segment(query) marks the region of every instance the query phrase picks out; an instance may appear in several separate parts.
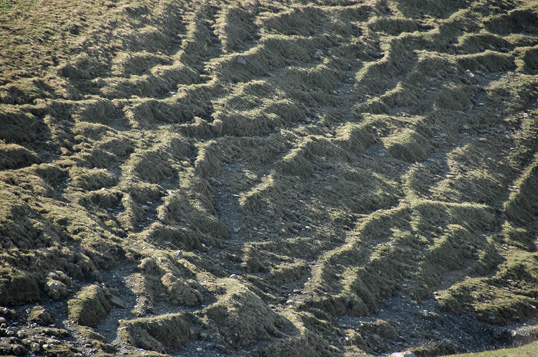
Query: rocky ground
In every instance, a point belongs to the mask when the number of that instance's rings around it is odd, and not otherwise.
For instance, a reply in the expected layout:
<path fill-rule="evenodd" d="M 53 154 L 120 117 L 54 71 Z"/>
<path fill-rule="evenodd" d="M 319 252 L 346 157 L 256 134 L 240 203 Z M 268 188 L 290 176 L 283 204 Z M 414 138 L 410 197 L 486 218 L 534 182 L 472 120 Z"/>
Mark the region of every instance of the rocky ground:
<path fill-rule="evenodd" d="M 268 356 L 385 355 L 407 351 L 421 357 L 496 349 L 533 342 L 538 336 L 538 254 L 536 250 L 538 226 L 538 3 L 534 1 L 351 0 L 227 1 L 116 1 L 27 0 L 0 2 L 0 279 L 0 355 L 95 355 Z"/>

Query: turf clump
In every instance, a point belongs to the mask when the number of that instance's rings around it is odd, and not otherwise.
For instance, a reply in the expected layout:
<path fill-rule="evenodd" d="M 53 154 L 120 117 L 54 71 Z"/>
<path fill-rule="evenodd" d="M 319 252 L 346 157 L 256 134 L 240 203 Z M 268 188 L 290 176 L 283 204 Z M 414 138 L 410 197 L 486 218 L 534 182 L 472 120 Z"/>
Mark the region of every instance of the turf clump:
<path fill-rule="evenodd" d="M 504 207 L 508 218 L 520 224 L 524 224 L 530 220 L 531 216 L 535 216 L 537 212 L 536 199 L 537 194 L 535 190 L 538 178 L 538 161 L 534 161 L 525 171 L 517 183 L 518 189 L 511 194 L 508 201 L 507 200 Z"/>
<path fill-rule="evenodd" d="M 172 314 L 151 318 L 142 318 L 130 320 L 121 320 L 119 329 L 118 329 L 120 337 L 125 341 L 133 345 L 146 350 L 155 351 L 164 353 L 167 347 L 178 348 L 188 341 L 195 333 L 191 327 L 196 318 L 190 314 L 178 313 L 180 314 Z"/>
<path fill-rule="evenodd" d="M 29 322 L 34 322 L 42 326 L 46 326 L 51 324 L 55 321 L 54 320 L 52 316 L 44 307 L 37 305 L 32 308 L 29 313 L 27 318 Z"/>
<path fill-rule="evenodd" d="M 219 298 L 219 301 L 205 309 L 204 314 L 210 326 L 214 326 L 227 344 L 235 346 L 247 346 L 259 341 L 281 336 L 280 329 L 284 327 L 286 322 L 284 318 L 276 313 L 266 306 L 260 298 L 237 282 L 231 279 L 226 280 L 221 280 L 221 284 L 224 284 L 225 295 Z"/>
<path fill-rule="evenodd" d="M 37 163 L 41 162 L 40 158 L 34 153 L 26 148 L 16 144 L 9 144 L 0 146 L 0 169 L 15 169 L 31 165 Z"/>
<path fill-rule="evenodd" d="M 96 285 L 90 285 L 82 289 L 75 298 L 68 301 L 69 318 L 81 325 L 95 327 L 106 318 L 112 307 L 112 306 L 107 295 L 107 291 Z"/>
<path fill-rule="evenodd" d="M 30 302 L 39 301 L 42 296 L 35 277 L 30 273 L 14 268 L 5 268 L 0 272 L 1 276 L 0 289 L 2 293 L 1 296 L 0 304 L 10 306 L 16 305 L 17 304 Z"/>
<path fill-rule="evenodd" d="M 188 306 L 194 306 L 198 305 L 203 301 L 203 297 L 200 291 L 201 287 L 196 281 L 190 280 L 183 282 L 180 281 L 171 274 L 167 272 L 162 278 L 162 282 L 163 286 L 167 289 L 167 293 L 169 297 L 169 301 L 173 304 Z"/>

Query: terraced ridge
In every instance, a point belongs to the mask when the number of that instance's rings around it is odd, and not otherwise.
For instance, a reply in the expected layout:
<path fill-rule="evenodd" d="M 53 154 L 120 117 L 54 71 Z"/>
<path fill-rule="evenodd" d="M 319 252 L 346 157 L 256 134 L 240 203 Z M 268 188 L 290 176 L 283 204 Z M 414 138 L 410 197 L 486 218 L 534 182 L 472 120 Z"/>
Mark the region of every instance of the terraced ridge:
<path fill-rule="evenodd" d="M 2 321 L 0 353 L 70 354 L 275 355 L 380 355 L 409 349 L 424 356 L 491 349 L 536 338 L 538 329 L 519 329 L 522 323 L 535 324 L 538 305 L 538 256 L 536 252 L 538 204 L 538 5 L 537 1 L 347 0 L 287 1 L 90 1 L 83 5 L 65 0 L 46 3 L 31 1 L 0 2 L 0 45 L 5 49 L 0 63 L 0 300 Z"/>

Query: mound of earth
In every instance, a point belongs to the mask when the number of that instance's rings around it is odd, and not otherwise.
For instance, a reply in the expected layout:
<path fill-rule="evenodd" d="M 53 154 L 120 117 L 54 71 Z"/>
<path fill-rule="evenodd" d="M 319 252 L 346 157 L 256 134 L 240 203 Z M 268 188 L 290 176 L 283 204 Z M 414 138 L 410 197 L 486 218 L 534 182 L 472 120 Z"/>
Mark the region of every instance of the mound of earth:
<path fill-rule="evenodd" d="M 537 1 L 349 0 L 207 0 L 201 1 L 145 0 L 39 1 L 0 1 L 0 350 L 1 355 L 250 355 L 271 356 L 386 355 L 405 351 L 420 356 L 482 351 L 531 342 L 538 336 L 538 11 Z"/>

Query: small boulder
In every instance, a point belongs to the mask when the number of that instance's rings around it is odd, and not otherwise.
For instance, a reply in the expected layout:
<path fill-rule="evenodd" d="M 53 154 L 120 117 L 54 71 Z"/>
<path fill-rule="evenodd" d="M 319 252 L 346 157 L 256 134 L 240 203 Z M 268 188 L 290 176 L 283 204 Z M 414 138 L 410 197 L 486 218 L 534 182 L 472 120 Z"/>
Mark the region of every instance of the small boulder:
<path fill-rule="evenodd" d="M 122 299 L 117 296 L 113 296 L 109 299 L 111 304 L 116 307 L 124 309 L 126 308 L 126 306 Z"/>
<path fill-rule="evenodd" d="M 416 354 L 410 351 L 406 351 L 402 352 L 397 352 L 390 355 L 388 356 L 391 357 L 416 357 Z"/>
<path fill-rule="evenodd" d="M 71 278 L 61 270 L 58 270 L 54 272 L 49 272 L 48 276 L 50 280 L 55 280 L 63 283 L 67 286 L 71 286 L 72 282 Z"/>
<path fill-rule="evenodd" d="M 46 284 L 46 290 L 50 297 L 51 297 L 55 300 L 59 300 L 66 297 L 68 294 L 68 289 L 66 285 L 62 282 L 57 280 L 51 279 L 49 279 Z"/>
<path fill-rule="evenodd" d="M 18 344 L 11 346 L 11 353 L 16 356 L 23 356 L 27 354 L 27 352 L 23 345 Z"/>

